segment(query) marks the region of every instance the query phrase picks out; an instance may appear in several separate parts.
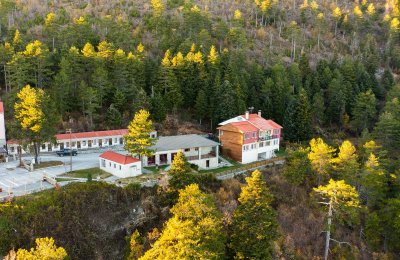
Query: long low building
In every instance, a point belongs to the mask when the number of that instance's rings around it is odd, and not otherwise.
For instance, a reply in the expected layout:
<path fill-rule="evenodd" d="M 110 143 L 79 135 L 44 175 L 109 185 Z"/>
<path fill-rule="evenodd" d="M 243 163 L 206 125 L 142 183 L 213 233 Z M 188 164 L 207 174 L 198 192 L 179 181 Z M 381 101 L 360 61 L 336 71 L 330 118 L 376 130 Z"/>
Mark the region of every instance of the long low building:
<path fill-rule="evenodd" d="M 159 137 L 155 145 L 149 148 L 154 150 L 154 155 L 150 157 L 143 157 L 143 165 L 146 166 L 166 165 L 171 164 L 178 151 L 182 151 L 187 159 L 189 163 L 196 164 L 202 169 L 217 168 L 219 161 L 219 143 L 216 142 L 196 134 L 192 134 L 188 135 L 168 136 Z"/>
<path fill-rule="evenodd" d="M 61 150 L 65 148 L 70 148 L 78 150 L 99 148 L 113 146 L 121 146 L 124 144 L 124 140 L 123 136 L 128 133 L 128 129 L 120 129 L 116 130 L 96 131 L 87 132 L 59 134 L 55 135 L 56 144 L 48 142 L 43 143 L 40 148 L 40 152 L 50 152 L 57 151 Z M 8 151 L 10 155 L 17 154 L 18 144 L 17 140 L 8 140 L 7 143 Z M 157 132 L 155 131 L 150 134 L 153 138 L 157 137 Z M 26 151 L 22 149 L 22 153 L 26 153 Z"/>

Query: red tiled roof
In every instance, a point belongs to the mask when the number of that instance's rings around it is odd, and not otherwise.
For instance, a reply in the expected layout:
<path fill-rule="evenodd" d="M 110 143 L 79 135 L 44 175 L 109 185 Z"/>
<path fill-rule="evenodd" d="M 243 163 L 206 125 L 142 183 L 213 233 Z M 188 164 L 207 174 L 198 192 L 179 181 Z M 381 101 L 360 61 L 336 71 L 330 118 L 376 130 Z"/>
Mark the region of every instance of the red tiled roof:
<path fill-rule="evenodd" d="M 98 131 L 87 132 L 73 133 L 70 135 L 69 133 L 63 134 L 57 134 L 56 137 L 57 140 L 67 140 L 71 138 L 72 139 L 90 138 L 97 137 L 103 137 L 121 135 L 125 135 L 128 133 L 128 129 L 120 129 L 116 130 Z"/>
<path fill-rule="evenodd" d="M 125 165 L 135 163 L 140 161 L 139 159 L 132 157 L 128 155 L 124 155 L 111 151 L 107 151 L 103 153 L 99 156 L 99 157 L 121 164 Z"/>
<path fill-rule="evenodd" d="M 262 130 L 277 129 L 279 129 L 283 127 L 281 126 L 272 120 L 267 120 L 261 117 L 257 114 L 250 114 L 249 117 L 248 121 L 250 122 L 258 128 Z M 243 118 L 245 118 L 245 115 L 242 115 Z"/>
<path fill-rule="evenodd" d="M 4 113 L 4 109 L 3 102 L 0 101 L 0 113 Z"/>
<path fill-rule="evenodd" d="M 235 127 L 242 132 L 251 132 L 258 131 L 258 128 L 253 125 L 250 123 L 246 121 L 241 121 L 243 122 L 234 122 L 230 124 Z"/>
<path fill-rule="evenodd" d="M 9 144 L 18 144 L 17 140 L 13 139 L 9 140 L 8 139 L 6 143 Z"/>

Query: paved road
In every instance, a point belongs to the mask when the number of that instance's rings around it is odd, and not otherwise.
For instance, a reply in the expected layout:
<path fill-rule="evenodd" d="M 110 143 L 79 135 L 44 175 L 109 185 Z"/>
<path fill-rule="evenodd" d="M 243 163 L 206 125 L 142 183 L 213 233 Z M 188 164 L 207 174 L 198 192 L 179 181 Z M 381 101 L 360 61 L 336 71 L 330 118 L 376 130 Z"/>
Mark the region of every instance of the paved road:
<path fill-rule="evenodd" d="M 70 169 L 70 157 L 59 157 L 54 154 L 41 154 L 41 161 L 60 161 L 64 162 L 64 165 L 35 170 L 31 172 L 23 168 L 17 167 L 18 161 L 13 161 L 0 164 L 0 187 L 4 190 L 0 194 L 0 199 L 6 198 L 11 191 L 16 196 L 43 189 L 50 188 L 53 186 L 42 181 L 44 174 L 55 177 L 69 171 Z M 81 153 L 72 158 L 72 170 L 78 170 L 96 167 L 100 166 L 98 157 L 103 151 L 94 151 L 90 153 Z M 23 160 L 31 160 L 31 156 L 26 156 Z"/>

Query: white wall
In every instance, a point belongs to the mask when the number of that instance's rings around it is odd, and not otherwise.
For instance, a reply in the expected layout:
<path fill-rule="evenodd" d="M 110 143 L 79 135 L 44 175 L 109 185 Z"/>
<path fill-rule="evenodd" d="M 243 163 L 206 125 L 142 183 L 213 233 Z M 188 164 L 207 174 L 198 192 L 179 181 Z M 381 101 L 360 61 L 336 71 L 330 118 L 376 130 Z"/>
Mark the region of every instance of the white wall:
<path fill-rule="evenodd" d="M 265 146 L 262 147 L 259 146 L 259 142 L 257 145 L 257 149 L 247 150 L 248 151 L 243 151 L 243 145 L 242 148 L 242 162 L 243 164 L 258 161 L 258 154 L 261 153 L 266 153 L 266 159 L 270 159 L 274 153 L 272 152 L 275 150 L 279 150 L 279 139 L 272 139 L 267 141 L 263 141 Z M 270 142 L 270 145 L 265 145 L 266 143 L 266 142 Z M 250 144 L 246 144 L 249 146 L 250 148 Z"/>
<path fill-rule="evenodd" d="M 116 163 L 107 159 L 99 158 L 100 169 L 112 174 L 118 177 L 123 178 L 132 177 L 137 176 L 142 174 L 141 167 L 141 163 L 137 162 L 130 164 L 125 165 Z"/>
<path fill-rule="evenodd" d="M 2 146 L 6 145 L 6 141 L 5 128 L 5 124 L 4 113 L 0 113 L 0 147 L 4 147 Z"/>

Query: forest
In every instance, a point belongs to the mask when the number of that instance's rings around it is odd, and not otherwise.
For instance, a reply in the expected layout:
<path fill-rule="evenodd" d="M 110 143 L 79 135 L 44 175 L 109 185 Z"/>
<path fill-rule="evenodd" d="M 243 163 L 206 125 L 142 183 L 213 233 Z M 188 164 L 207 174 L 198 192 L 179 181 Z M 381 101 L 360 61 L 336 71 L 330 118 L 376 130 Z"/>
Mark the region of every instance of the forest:
<path fill-rule="evenodd" d="M 22 89 L 28 89 L 26 96 L 38 95 L 45 97 L 44 107 L 49 116 L 43 136 L 47 137 L 71 127 L 73 132 L 125 128 L 135 113 L 141 109 L 149 110 L 156 127 L 161 134 L 185 124 L 200 132 L 214 132 L 219 122 L 243 113 L 250 108 L 283 126 L 283 137 L 286 160 L 285 166 L 221 182 L 210 176 L 194 176 L 185 169 L 178 173 L 173 172 L 169 187 L 137 191 L 138 187 L 119 188 L 93 183 L 82 184 L 15 201 L 0 208 L 0 231 L 8 235 L 0 237 L 0 256 L 12 249 L 34 247 L 34 238 L 52 236 L 57 245 L 64 247 L 71 259 L 172 259 L 178 255 L 162 255 L 174 246 L 168 243 L 168 236 L 182 236 L 186 239 L 183 248 L 200 259 L 311 259 L 325 256 L 325 235 L 330 234 L 330 259 L 397 259 L 400 255 L 400 83 L 400 4 L 398 0 L 355 1 L 303 0 L 143 0 L 132 1 L 92 0 L 83 1 L 66 0 L 0 0 L 0 97 L 5 103 L 7 138 L 22 139 L 14 121 L 16 116 L 15 105 Z M 98 214 L 103 226 L 92 225 L 94 215 L 82 211 L 83 205 L 102 205 L 109 200 L 110 217 L 103 208 Z M 146 217 L 141 223 L 127 223 L 138 216 L 128 211 L 134 208 L 144 210 Z M 265 211 L 263 225 L 251 222 L 258 210 Z M 261 240 L 240 244 L 243 239 L 258 232 Z M 188 218 L 181 212 L 199 213 L 199 218 Z M 65 220 L 59 216 L 72 212 L 79 216 L 79 221 L 71 215 Z M 29 218 L 35 219 L 35 231 L 30 231 Z M 193 250 L 193 240 L 199 240 L 203 243 Z M 194 225 L 199 232 L 189 233 L 189 225 Z M 45 216 L 51 216 L 51 221 L 45 225 Z M 81 225 L 74 230 L 71 224 L 77 222 Z M 191 206 L 185 197 L 194 197 Z M 102 195 L 98 198 L 91 198 L 95 192 Z M 85 190 L 84 194 L 76 195 L 77 190 Z M 116 229 L 107 231 L 107 224 Z M 12 227 L 22 233 L 12 233 Z M 270 246 L 259 246 L 263 241 Z M 214 240 L 203 239 L 211 235 Z M 252 195 L 261 200 L 249 199 Z"/>

